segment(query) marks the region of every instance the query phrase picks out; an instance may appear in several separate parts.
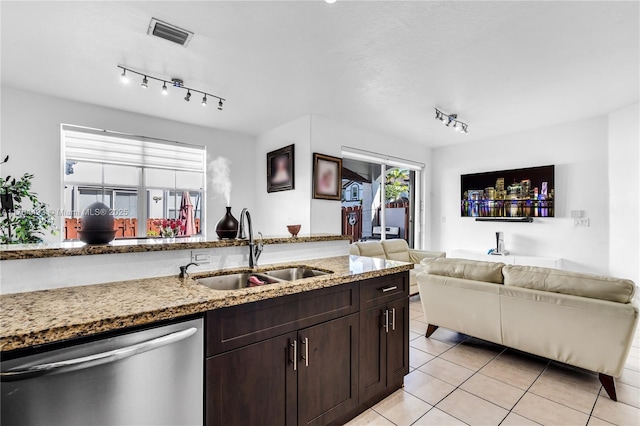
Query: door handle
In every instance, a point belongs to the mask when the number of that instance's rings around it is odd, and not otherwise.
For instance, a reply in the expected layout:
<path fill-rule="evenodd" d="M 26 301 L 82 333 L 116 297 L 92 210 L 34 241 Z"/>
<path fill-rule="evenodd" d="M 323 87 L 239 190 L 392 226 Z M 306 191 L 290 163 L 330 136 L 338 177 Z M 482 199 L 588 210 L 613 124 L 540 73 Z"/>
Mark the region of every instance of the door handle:
<path fill-rule="evenodd" d="M 305 366 L 308 367 L 309 365 L 309 351 L 308 338 L 305 337 L 301 342 L 304 346 L 305 347 L 304 354 L 303 356 L 302 354 L 302 360 L 303 358 L 305 362 Z"/>
<path fill-rule="evenodd" d="M 380 290 L 384 293 L 395 290 L 399 287 L 395 286 L 390 286 L 388 287 L 383 288 Z"/>
<path fill-rule="evenodd" d="M 293 355 L 292 359 L 293 369 L 295 371 L 297 371 L 297 339 L 293 339 L 290 344 L 291 347 L 293 351 Z"/>
<path fill-rule="evenodd" d="M 383 314 L 384 316 L 384 324 L 385 332 L 388 333 L 389 331 L 389 311 L 387 310 L 385 310 Z"/>
<path fill-rule="evenodd" d="M 57 374 L 80 370 L 113 362 L 127 358 L 184 340 L 197 332 L 197 328 L 193 327 L 187 329 L 142 342 L 126 347 L 73 359 L 41 364 L 24 368 L 14 368 L 0 373 L 0 382 L 6 382 L 17 381 L 52 374 Z"/>
<path fill-rule="evenodd" d="M 396 312 L 395 308 L 392 308 L 392 319 L 391 323 L 392 327 L 392 330 L 395 331 L 396 316 Z"/>

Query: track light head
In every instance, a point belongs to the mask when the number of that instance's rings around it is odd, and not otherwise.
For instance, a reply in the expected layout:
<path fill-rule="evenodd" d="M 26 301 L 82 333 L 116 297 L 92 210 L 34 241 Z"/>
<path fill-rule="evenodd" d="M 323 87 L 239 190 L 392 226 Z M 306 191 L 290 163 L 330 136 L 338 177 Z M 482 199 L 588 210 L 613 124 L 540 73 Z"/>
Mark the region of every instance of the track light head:
<path fill-rule="evenodd" d="M 206 94 L 205 94 L 202 100 L 202 101 L 201 105 L 206 107 L 207 105 L 207 99 Z"/>
<path fill-rule="evenodd" d="M 126 69 L 123 68 L 123 71 L 121 75 L 121 81 L 126 84 L 129 82 L 129 79 L 127 75 L 126 74 Z"/>
<path fill-rule="evenodd" d="M 166 82 L 163 82 L 162 93 L 163 95 L 167 95 L 168 94 L 168 90 L 166 84 Z"/>
<path fill-rule="evenodd" d="M 191 97 L 191 95 L 190 91 L 188 91 L 184 99 L 185 101 L 189 102 Z"/>
<path fill-rule="evenodd" d="M 223 101 L 220 99 L 218 103 L 218 110 L 223 110 Z"/>
<path fill-rule="evenodd" d="M 147 87 L 148 89 L 148 80 L 146 76 L 145 75 L 142 81 L 141 86 L 141 87 L 146 89 Z"/>

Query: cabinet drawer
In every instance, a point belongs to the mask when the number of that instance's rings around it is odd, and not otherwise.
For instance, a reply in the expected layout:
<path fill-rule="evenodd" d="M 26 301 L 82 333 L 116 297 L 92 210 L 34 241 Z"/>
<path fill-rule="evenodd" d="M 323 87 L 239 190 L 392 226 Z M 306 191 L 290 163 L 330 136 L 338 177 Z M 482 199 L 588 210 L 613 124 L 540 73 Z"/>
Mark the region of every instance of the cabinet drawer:
<path fill-rule="evenodd" d="M 408 296 L 409 292 L 409 272 L 403 272 L 396 274 L 367 280 L 360 282 L 360 297 L 361 309 L 364 309 Z"/>
<path fill-rule="evenodd" d="M 359 305 L 358 283 L 352 283 L 323 289 L 306 292 L 210 311 L 206 315 L 207 356 L 211 356 L 254 343 L 266 339 L 353 313 L 358 311 Z"/>

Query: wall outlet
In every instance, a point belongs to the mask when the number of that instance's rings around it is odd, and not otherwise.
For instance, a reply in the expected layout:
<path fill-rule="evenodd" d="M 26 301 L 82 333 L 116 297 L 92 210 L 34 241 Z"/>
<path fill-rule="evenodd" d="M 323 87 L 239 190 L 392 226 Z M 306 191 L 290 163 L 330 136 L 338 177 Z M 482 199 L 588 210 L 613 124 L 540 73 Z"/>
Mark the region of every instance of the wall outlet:
<path fill-rule="evenodd" d="M 191 254 L 191 261 L 200 265 L 207 264 L 211 263 L 211 257 L 209 253 L 207 252 L 202 252 L 192 251 Z"/>
<path fill-rule="evenodd" d="M 574 221 L 574 227 L 588 227 L 590 226 L 589 219 L 587 218 L 575 218 Z"/>

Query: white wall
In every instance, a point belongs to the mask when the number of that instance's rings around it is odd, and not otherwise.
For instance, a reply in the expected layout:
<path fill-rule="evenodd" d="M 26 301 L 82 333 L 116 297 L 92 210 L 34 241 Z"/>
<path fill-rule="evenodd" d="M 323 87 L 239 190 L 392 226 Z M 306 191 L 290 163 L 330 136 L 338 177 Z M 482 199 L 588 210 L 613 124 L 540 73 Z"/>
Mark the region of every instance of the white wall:
<path fill-rule="evenodd" d="M 639 123 L 640 111 L 639 104 L 635 104 L 609 115 L 608 139 L 609 201 L 610 242 L 609 249 L 610 273 L 612 275 L 631 279 L 640 285 L 640 207 L 639 203 L 640 193 L 640 127 Z"/>
<path fill-rule="evenodd" d="M 311 185 L 310 116 L 307 115 L 265 133 L 259 136 L 255 157 L 256 161 L 255 202 L 256 213 L 251 215 L 255 223 L 254 228 L 261 231 L 266 235 L 273 236 L 289 235 L 285 225 L 296 224 L 302 225 L 300 236 L 311 233 L 310 211 Z M 267 193 L 267 170 L 266 157 L 267 153 L 281 148 L 295 143 L 295 190 Z"/>
<path fill-rule="evenodd" d="M 10 155 L 10 162 L 2 166 L 1 174 L 17 176 L 29 171 L 35 175 L 33 189 L 40 195 L 41 199 L 55 209 L 63 209 L 62 192 L 62 174 L 60 128 L 61 123 L 92 127 L 206 146 L 209 160 L 218 156 L 224 156 L 232 161 L 231 176 L 234 187 L 231 200 L 234 214 L 238 217 L 242 206 L 254 209 L 255 181 L 254 152 L 256 148 L 256 139 L 252 136 L 182 123 L 33 93 L 2 86 L 1 113 L 2 126 L 0 150 L 2 157 Z M 212 191 L 208 191 L 206 209 L 207 235 L 213 238 L 216 221 L 225 213 L 225 201 L 213 195 Z"/>
<path fill-rule="evenodd" d="M 505 246 L 512 254 L 563 258 L 563 268 L 605 274 L 609 272 L 609 182 L 607 157 L 608 153 L 608 121 L 606 116 L 594 119 L 571 123 L 452 146 L 434 149 L 432 154 L 433 178 L 432 222 L 433 246 L 446 250 L 461 249 L 485 251 L 495 246 L 495 231 L 505 232 Z M 533 223 L 476 222 L 473 218 L 461 217 L 459 205 L 461 174 L 546 165 L 555 164 L 556 218 L 536 218 Z M 590 221 L 590 227 L 573 227 L 570 210 L 583 210 Z"/>
<path fill-rule="evenodd" d="M 343 146 L 355 148 L 404 159 L 427 164 L 427 171 L 424 175 L 428 175 L 431 161 L 431 150 L 425 146 L 416 145 L 378 133 L 359 128 L 317 115 L 311 115 L 311 151 L 334 156 L 341 157 L 341 150 Z M 322 200 L 311 200 L 311 225 L 314 233 L 341 233 L 341 202 Z M 428 215 L 429 205 L 427 204 L 423 213 L 423 223 L 427 223 L 430 219 Z M 423 179 L 423 186 L 425 194 L 429 194 L 429 187 L 430 183 L 428 179 Z M 423 239 L 423 247 L 430 247 L 430 236 L 426 235 Z"/>
<path fill-rule="evenodd" d="M 314 152 L 341 157 L 342 145 L 420 162 L 429 163 L 430 157 L 430 148 L 412 144 L 320 116 L 313 114 L 300 118 L 263 134 L 258 137 L 257 164 L 256 208 L 260 209 L 260 216 L 256 221 L 265 234 L 281 234 L 286 231 L 285 225 L 293 220 L 303 224 L 302 233 L 324 234 L 341 234 L 341 205 L 339 201 L 320 200 L 312 199 L 312 156 Z M 268 194 L 266 190 L 266 153 L 292 143 L 296 144 L 296 163 L 295 190 Z"/>

